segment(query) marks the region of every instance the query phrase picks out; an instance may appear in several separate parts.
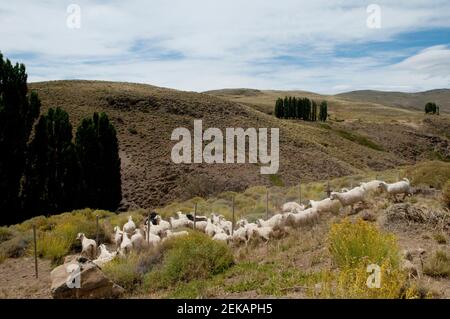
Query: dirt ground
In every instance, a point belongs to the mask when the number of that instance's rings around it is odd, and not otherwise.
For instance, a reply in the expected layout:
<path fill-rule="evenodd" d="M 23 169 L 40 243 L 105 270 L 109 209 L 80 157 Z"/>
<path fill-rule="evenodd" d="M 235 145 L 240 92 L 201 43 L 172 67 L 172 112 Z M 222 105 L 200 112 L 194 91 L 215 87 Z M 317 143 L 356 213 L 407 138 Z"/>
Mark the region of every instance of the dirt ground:
<path fill-rule="evenodd" d="M 14 259 L 10 258 L 0 264 L 0 298 L 35 299 L 44 299 L 51 298 L 50 289 L 50 276 L 51 266 L 49 261 L 45 260 L 38 260 L 38 271 L 39 277 L 35 279 L 34 262 L 33 258 L 27 257 Z"/>

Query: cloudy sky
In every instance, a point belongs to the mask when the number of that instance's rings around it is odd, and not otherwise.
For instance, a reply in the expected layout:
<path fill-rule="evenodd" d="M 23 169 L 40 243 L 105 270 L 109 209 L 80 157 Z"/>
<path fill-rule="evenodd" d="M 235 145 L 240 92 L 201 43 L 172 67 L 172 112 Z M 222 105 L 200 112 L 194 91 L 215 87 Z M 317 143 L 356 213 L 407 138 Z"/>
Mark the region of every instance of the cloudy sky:
<path fill-rule="evenodd" d="M 331 94 L 350 90 L 369 89 L 396 91 L 416 91 L 450 87 L 450 1 L 428 0 L 373 1 L 227 0 L 173 0 L 125 1 L 121 0 L 71 1 L 53 0 L 29 1 L 0 1 L 0 50 L 7 58 L 26 63 L 30 81 L 65 79 L 91 79 L 138 82 L 185 90 L 201 91 L 220 88 L 243 87 L 266 89 L 299 89 Z M 368 5 L 376 3 L 380 9 L 380 28 L 376 28 L 376 12 Z M 80 8 L 80 28 L 76 28 L 78 19 L 73 8 Z"/>

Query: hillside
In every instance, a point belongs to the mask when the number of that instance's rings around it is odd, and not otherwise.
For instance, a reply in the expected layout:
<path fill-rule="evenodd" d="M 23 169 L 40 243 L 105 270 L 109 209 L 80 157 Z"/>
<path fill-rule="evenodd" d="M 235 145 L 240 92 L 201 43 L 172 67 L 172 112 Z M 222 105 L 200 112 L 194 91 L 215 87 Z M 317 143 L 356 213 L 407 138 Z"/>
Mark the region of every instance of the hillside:
<path fill-rule="evenodd" d="M 364 90 L 348 92 L 336 95 L 336 97 L 352 101 L 369 102 L 392 106 L 402 108 L 423 111 L 424 107 L 427 102 L 434 102 L 438 104 L 442 113 L 450 113 L 450 89 L 436 89 L 427 91 L 414 93 L 390 92 L 368 90 Z"/>
<path fill-rule="evenodd" d="M 219 91 L 218 95 L 186 92 L 140 84 L 91 81 L 55 81 L 51 82 L 32 83 L 29 88 L 38 92 L 43 104 L 42 112 L 51 107 L 61 106 L 69 113 L 73 126 L 77 127 L 82 117 L 91 115 L 95 111 L 103 111 L 108 114 L 118 131 L 122 169 L 124 208 L 153 207 L 164 205 L 178 199 L 185 199 L 197 195 L 205 196 L 227 190 L 242 190 L 251 185 L 295 185 L 300 179 L 308 181 L 361 173 L 366 171 L 387 169 L 429 158 L 450 158 L 447 128 L 450 124 L 449 117 L 425 117 L 421 113 L 361 102 L 344 102 L 334 97 L 329 97 L 331 120 L 327 125 L 290 120 L 279 120 L 268 114 L 277 96 L 293 94 L 315 98 L 323 98 L 313 93 L 246 90 Z M 203 119 L 203 128 L 216 127 L 223 129 L 227 127 L 280 127 L 280 170 L 276 177 L 260 175 L 259 166 L 254 164 L 203 164 L 177 165 L 171 162 L 170 153 L 174 143 L 169 139 L 174 128 L 181 127 L 189 128 L 192 133 L 193 119 Z"/>

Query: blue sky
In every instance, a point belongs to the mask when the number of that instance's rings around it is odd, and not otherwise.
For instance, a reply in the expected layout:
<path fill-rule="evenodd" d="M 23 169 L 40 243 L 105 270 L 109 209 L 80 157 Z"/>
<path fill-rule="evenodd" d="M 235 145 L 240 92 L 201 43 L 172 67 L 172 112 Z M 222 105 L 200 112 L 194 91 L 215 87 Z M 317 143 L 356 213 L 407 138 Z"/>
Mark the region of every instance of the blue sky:
<path fill-rule="evenodd" d="M 26 64 L 30 81 L 66 79 L 90 79 L 137 82 L 185 90 L 200 91 L 219 88 L 246 87 L 264 89 L 298 89 L 330 94 L 359 89 L 373 89 L 410 92 L 450 87 L 450 2 L 437 0 L 362 1 L 239 0 L 215 1 L 210 0 L 92 1 L 63 1 L 59 0 L 33 1 L 18 0 L 0 3 L 0 51 L 9 58 Z M 81 10 L 80 14 L 81 28 L 67 28 L 69 4 L 77 4 Z M 367 7 L 373 2 L 380 8 L 380 28 L 369 28 L 366 23 L 372 12 L 367 13 Z"/>

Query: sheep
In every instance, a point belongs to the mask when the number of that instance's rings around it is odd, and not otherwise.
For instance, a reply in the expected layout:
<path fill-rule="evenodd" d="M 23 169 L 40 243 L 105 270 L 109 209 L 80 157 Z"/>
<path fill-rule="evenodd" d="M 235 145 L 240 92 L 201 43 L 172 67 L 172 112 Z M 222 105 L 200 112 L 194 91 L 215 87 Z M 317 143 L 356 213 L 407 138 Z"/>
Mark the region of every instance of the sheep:
<path fill-rule="evenodd" d="M 122 239 L 123 233 L 118 226 L 115 226 L 114 229 L 115 234 L 113 239 L 116 246 L 117 247 L 119 247 L 121 243 Z"/>
<path fill-rule="evenodd" d="M 338 199 L 342 205 L 342 206 L 346 207 L 347 206 L 351 206 L 351 212 L 353 212 L 353 205 L 359 202 L 363 202 L 364 200 L 365 192 L 363 188 L 361 187 L 356 187 L 345 193 L 331 192 L 331 194 L 330 199 L 333 200 Z"/>
<path fill-rule="evenodd" d="M 192 227 L 193 223 L 193 222 L 188 219 L 187 217 L 185 218 L 181 217 L 183 218 L 176 219 L 172 217 L 170 217 L 170 222 L 172 230 L 173 229 L 183 227 Z"/>
<path fill-rule="evenodd" d="M 201 231 L 201 232 L 205 232 L 206 227 L 207 223 L 207 221 L 197 221 L 195 224 L 195 229 Z"/>
<path fill-rule="evenodd" d="M 226 233 L 229 235 L 231 235 L 232 230 L 233 226 L 231 221 L 228 221 L 222 216 L 219 217 L 219 223 L 216 225 L 219 227 Z"/>
<path fill-rule="evenodd" d="M 166 230 L 171 228 L 171 224 L 168 221 L 164 220 L 158 215 L 155 219 L 157 223 L 156 225 L 160 226 L 161 229 Z"/>
<path fill-rule="evenodd" d="M 150 229 L 150 233 L 157 236 L 161 236 L 164 232 L 166 229 L 159 225 L 151 225 Z M 144 232 L 147 233 L 148 231 L 148 225 L 144 225 Z"/>
<path fill-rule="evenodd" d="M 131 234 L 135 231 L 136 227 L 136 226 L 132 219 L 132 216 L 129 216 L 128 221 L 128 222 L 123 225 L 123 231 L 129 234 Z"/>
<path fill-rule="evenodd" d="M 318 201 L 310 200 L 309 202 L 312 208 L 315 208 L 319 214 L 323 213 L 330 212 L 334 214 L 338 214 L 341 207 L 342 207 L 341 203 L 337 200 L 333 200 L 329 198 L 327 198 L 320 201 Z"/>
<path fill-rule="evenodd" d="M 189 235 L 190 234 L 186 231 L 184 231 L 172 232 L 171 230 L 167 230 L 165 233 L 166 235 L 164 239 L 161 241 L 164 241 L 170 238 L 175 237 L 180 237 Z"/>
<path fill-rule="evenodd" d="M 261 219 L 258 219 L 256 223 L 257 223 L 258 226 L 263 227 L 267 227 L 265 226 L 272 227 L 278 227 L 282 226 L 286 216 L 287 215 L 277 214 L 265 221 Z"/>
<path fill-rule="evenodd" d="M 238 244 L 241 242 L 247 243 L 247 229 L 245 226 L 241 226 L 243 227 L 240 227 L 234 231 L 232 236 L 231 237 L 232 241 Z"/>
<path fill-rule="evenodd" d="M 245 219 L 240 219 L 240 220 L 236 222 L 236 226 L 237 228 L 244 227 L 247 223 L 248 225 L 248 221 Z"/>
<path fill-rule="evenodd" d="M 297 213 L 288 213 L 286 217 L 286 221 L 285 223 L 286 225 L 297 226 L 304 225 L 314 220 L 318 217 L 318 212 L 316 208 L 312 207 L 305 210 L 301 211 Z"/>
<path fill-rule="evenodd" d="M 97 243 L 92 239 L 87 238 L 84 233 L 78 233 L 77 236 L 77 240 L 81 240 L 82 248 L 81 255 L 86 257 L 92 260 L 95 259 L 96 255 L 97 247 Z"/>
<path fill-rule="evenodd" d="M 101 267 L 115 258 L 117 254 L 117 252 L 109 252 L 104 244 L 101 244 L 99 247 L 100 251 L 100 255 L 94 260 L 93 261 L 97 266 L 101 268 Z"/>
<path fill-rule="evenodd" d="M 207 217 L 206 216 L 202 216 L 196 215 L 194 219 L 194 215 L 191 213 L 186 215 L 189 220 L 193 221 L 195 220 L 197 222 L 202 221 L 206 221 L 207 219 Z"/>
<path fill-rule="evenodd" d="M 403 180 L 395 183 L 389 184 L 382 182 L 379 184 L 379 188 L 385 191 L 397 201 L 397 194 L 403 194 L 403 200 L 405 200 L 406 196 L 412 194 L 410 183 L 408 179 L 404 178 Z"/>
<path fill-rule="evenodd" d="M 301 211 L 305 209 L 305 206 L 301 204 L 299 204 L 295 202 L 288 202 L 284 204 L 283 205 L 281 209 L 282 212 L 285 213 L 296 211 Z"/>
<path fill-rule="evenodd" d="M 145 230 L 144 231 L 145 242 L 146 242 L 151 246 L 156 246 L 161 241 L 161 237 L 157 235 L 152 233 L 153 232 L 148 233 L 144 225 Z M 154 226 L 151 226 L 151 230 L 153 227 Z"/>
<path fill-rule="evenodd" d="M 207 224 L 205 228 L 205 232 L 208 236 L 213 237 L 216 233 L 220 233 L 224 230 L 217 226 L 212 223 L 211 219 L 208 218 L 207 220 Z"/>
<path fill-rule="evenodd" d="M 144 245 L 145 241 L 140 229 L 136 229 L 134 233 L 131 237 L 130 240 L 132 244 L 133 248 L 138 249 L 142 249 Z"/>
<path fill-rule="evenodd" d="M 219 233 L 215 234 L 212 238 L 213 240 L 218 241 L 223 241 L 227 243 L 228 243 L 229 239 L 230 239 L 230 235 L 223 233 Z"/>
<path fill-rule="evenodd" d="M 188 218 L 186 214 L 184 214 L 180 211 L 176 212 L 176 214 L 179 220 L 180 219 L 186 219 Z"/>
<path fill-rule="evenodd" d="M 210 218 L 212 223 L 214 224 L 218 224 L 220 220 L 218 216 L 213 213 L 211 213 Z"/>
<path fill-rule="evenodd" d="M 373 193 L 379 191 L 379 185 L 384 181 L 378 180 L 371 180 L 373 181 L 365 182 L 361 182 L 359 185 L 367 192 L 371 192 Z"/>
<path fill-rule="evenodd" d="M 269 241 L 271 236 L 273 233 L 273 227 L 268 226 L 264 226 L 262 227 L 258 227 L 253 229 L 253 231 L 252 235 L 262 239 L 266 241 L 267 242 Z"/>
<path fill-rule="evenodd" d="M 133 246 L 132 242 L 131 241 L 128 237 L 128 236 L 127 232 L 124 232 L 122 242 L 120 246 L 120 250 L 119 251 L 122 256 L 127 255 L 131 250 Z"/>

